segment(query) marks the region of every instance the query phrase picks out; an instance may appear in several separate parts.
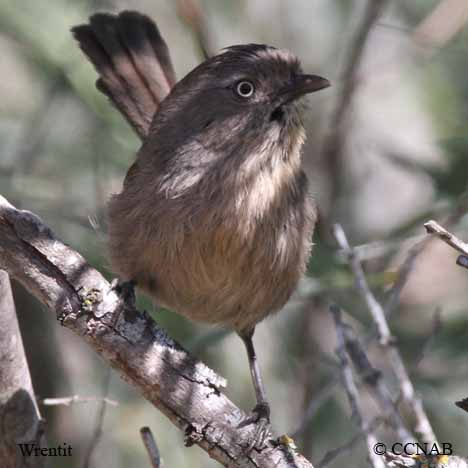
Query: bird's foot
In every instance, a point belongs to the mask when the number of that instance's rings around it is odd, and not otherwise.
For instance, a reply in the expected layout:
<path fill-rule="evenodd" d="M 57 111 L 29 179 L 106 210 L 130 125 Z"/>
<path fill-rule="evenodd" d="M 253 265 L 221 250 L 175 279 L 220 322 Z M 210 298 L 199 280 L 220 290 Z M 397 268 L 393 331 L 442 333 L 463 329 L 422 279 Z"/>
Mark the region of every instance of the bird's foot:
<path fill-rule="evenodd" d="M 256 405 L 249 416 L 242 421 L 239 425 L 239 427 L 245 427 L 255 423 L 255 429 L 249 444 L 245 451 L 246 454 L 250 452 L 255 448 L 261 449 L 265 446 L 267 441 L 271 438 L 270 409 L 268 402 L 263 402 Z"/>
<path fill-rule="evenodd" d="M 125 304 L 126 308 L 131 309 L 135 309 L 136 299 L 135 291 L 135 287 L 136 283 L 132 280 L 121 282 L 118 278 L 114 278 L 110 284 L 110 289 L 115 290 L 120 297 L 121 297 Z"/>

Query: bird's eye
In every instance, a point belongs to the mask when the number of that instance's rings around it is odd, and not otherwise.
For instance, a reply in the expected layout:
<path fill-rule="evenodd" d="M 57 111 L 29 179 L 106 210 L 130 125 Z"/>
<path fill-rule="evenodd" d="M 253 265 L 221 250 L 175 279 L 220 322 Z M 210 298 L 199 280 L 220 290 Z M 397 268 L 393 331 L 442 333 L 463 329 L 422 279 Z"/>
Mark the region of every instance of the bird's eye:
<path fill-rule="evenodd" d="M 239 82 L 238 82 L 236 86 L 236 92 L 239 96 L 243 98 L 247 98 L 251 97 L 254 93 L 255 89 L 254 84 L 249 81 L 243 80 Z"/>

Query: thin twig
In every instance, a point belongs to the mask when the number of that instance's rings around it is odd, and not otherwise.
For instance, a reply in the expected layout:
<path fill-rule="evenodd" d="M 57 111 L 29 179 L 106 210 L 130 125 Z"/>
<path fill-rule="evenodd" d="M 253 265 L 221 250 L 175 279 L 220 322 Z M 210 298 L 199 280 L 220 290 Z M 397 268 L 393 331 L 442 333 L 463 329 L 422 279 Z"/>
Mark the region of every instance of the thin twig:
<path fill-rule="evenodd" d="M 211 39 L 212 35 L 209 29 L 204 12 L 198 0 L 178 0 L 176 4 L 179 16 L 189 25 L 192 30 L 204 58 L 207 59 L 214 55 L 215 48 L 214 50 Z"/>
<path fill-rule="evenodd" d="M 430 220 L 424 224 L 424 226 L 429 234 L 434 234 L 438 236 L 442 240 L 450 246 L 456 250 L 463 254 L 468 255 L 468 243 L 461 241 L 458 237 L 451 233 L 434 220 Z"/>
<path fill-rule="evenodd" d="M 344 455 L 349 452 L 353 450 L 358 443 L 364 438 L 365 434 L 361 432 L 359 432 L 352 437 L 349 441 L 339 447 L 338 447 L 327 452 L 317 464 L 317 468 L 326 468 L 337 458 Z M 373 432 L 381 425 L 383 421 L 379 418 L 375 418 L 369 425 L 369 431 Z"/>
<path fill-rule="evenodd" d="M 140 429 L 140 434 L 148 454 L 151 464 L 153 468 L 164 468 L 164 465 L 161 459 L 160 452 L 155 439 L 150 428 L 148 427 L 144 427 Z"/>
<path fill-rule="evenodd" d="M 459 33 L 463 28 L 468 20 L 468 5 L 466 0 L 441 0 L 433 10 L 424 19 L 417 27 L 412 34 L 412 38 L 415 42 L 424 47 L 428 46 L 431 50 L 435 46 L 439 48 L 445 45 Z"/>
<path fill-rule="evenodd" d="M 380 457 L 376 455 L 373 449 L 377 441 L 365 416 L 361 408 L 360 402 L 359 393 L 354 380 L 350 363 L 346 351 L 345 324 L 342 319 L 341 310 L 338 306 L 332 305 L 330 308 L 334 318 L 337 336 L 337 346 L 336 353 L 340 361 L 342 381 L 351 407 L 352 415 L 361 431 L 365 436 L 368 449 L 369 458 L 374 468 L 384 468 L 385 465 Z"/>
<path fill-rule="evenodd" d="M 417 369 L 420 365 L 427 353 L 427 351 L 433 343 L 435 337 L 439 334 L 442 329 L 441 308 L 437 307 L 433 314 L 431 330 L 429 334 L 425 339 L 423 345 L 422 343 L 420 351 L 415 360 L 413 369 Z"/>
<path fill-rule="evenodd" d="M 400 440 L 405 442 L 414 440 L 412 436 L 407 429 L 400 415 L 396 404 L 393 400 L 389 389 L 382 378 L 382 373 L 373 366 L 368 357 L 366 352 L 351 327 L 342 321 L 342 334 L 344 338 L 346 350 L 358 374 L 367 387 L 369 391 L 382 409 L 391 426 L 399 436 Z"/>
<path fill-rule="evenodd" d="M 329 173 L 332 184 L 332 200 L 336 200 L 340 183 L 340 173 L 342 154 L 345 143 L 344 123 L 351 109 L 350 105 L 356 88 L 358 83 L 358 71 L 369 34 L 373 27 L 380 17 L 388 0 L 369 0 L 361 24 L 351 45 L 347 54 L 348 60 L 343 69 L 343 86 L 337 102 L 336 107 L 329 126 L 333 131 L 326 140 L 323 151 L 325 158 L 329 165 Z"/>
<path fill-rule="evenodd" d="M 350 245 L 343 229 L 340 224 L 334 224 L 332 227 L 333 234 L 339 246 L 347 255 L 349 264 L 355 277 L 356 287 L 366 304 L 377 329 L 378 339 L 380 344 L 385 346 L 393 342 L 389 327 L 383 309 L 372 293 L 368 284 L 361 264 Z"/>
<path fill-rule="evenodd" d="M 314 397 L 309 402 L 305 411 L 304 416 L 298 426 L 294 431 L 291 436 L 294 440 L 298 438 L 308 429 L 308 425 L 324 402 L 330 398 L 334 389 L 340 380 L 338 374 L 334 374 L 330 379 L 324 386 L 315 393 Z"/>
<path fill-rule="evenodd" d="M 350 246 L 343 229 L 340 225 L 335 225 L 333 230 L 336 239 L 341 248 L 349 252 L 349 263 L 356 280 L 356 285 L 358 292 L 366 303 L 367 307 L 377 329 L 379 341 L 387 356 L 390 365 L 398 381 L 400 393 L 412 414 L 416 422 L 416 430 L 421 436 L 424 442 L 437 443 L 437 439 L 423 407 L 421 399 L 417 396 L 405 365 L 401 356 L 392 338 L 382 305 L 376 299 L 369 287 L 362 266 L 359 261 L 353 253 L 353 249 Z"/>
<path fill-rule="evenodd" d="M 405 260 L 398 270 L 397 278 L 388 294 L 387 300 L 384 306 L 384 312 L 388 319 L 399 305 L 401 293 L 408 280 L 411 273 L 413 271 L 416 260 L 430 242 L 427 238 L 421 241 L 420 241 L 410 248 L 410 249 Z"/>
<path fill-rule="evenodd" d="M 92 456 L 94 452 L 100 441 L 103 431 L 103 427 L 105 414 L 107 406 L 105 400 L 108 394 L 110 385 L 111 372 L 110 367 L 106 366 L 106 373 L 104 381 L 103 398 L 100 404 L 100 407 L 96 417 L 93 433 L 84 459 L 83 468 L 89 468 Z"/>
<path fill-rule="evenodd" d="M 434 234 L 454 249 L 463 254 L 457 258 L 457 264 L 465 268 L 468 268 L 468 243 L 465 243 L 434 220 L 430 220 L 424 224 L 424 226 L 429 234 Z"/>
<path fill-rule="evenodd" d="M 379 258 L 396 251 L 412 246 L 426 238 L 424 234 L 416 235 L 403 238 L 399 238 L 386 240 L 374 241 L 367 243 L 353 246 L 353 250 L 360 261 L 364 261 Z M 337 255 L 340 260 L 344 259 L 346 262 L 347 258 L 343 252 L 339 251 L 338 250 Z"/>
<path fill-rule="evenodd" d="M 96 402 L 108 404 L 114 406 L 118 406 L 118 402 L 107 398 L 91 397 L 82 397 L 78 395 L 74 395 L 69 397 L 53 398 L 45 398 L 40 401 L 40 403 L 46 406 L 56 406 L 60 405 L 69 406 L 73 404 L 79 403 L 83 403 Z"/>

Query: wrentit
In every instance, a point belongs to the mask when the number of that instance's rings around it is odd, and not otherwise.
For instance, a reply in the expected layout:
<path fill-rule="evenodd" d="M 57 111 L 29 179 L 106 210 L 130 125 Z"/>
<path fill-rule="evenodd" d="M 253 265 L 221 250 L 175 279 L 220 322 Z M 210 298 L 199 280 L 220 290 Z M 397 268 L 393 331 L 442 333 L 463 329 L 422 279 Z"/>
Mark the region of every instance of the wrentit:
<path fill-rule="evenodd" d="M 202 63 L 177 83 L 167 46 L 153 21 L 138 12 L 124 11 L 118 15 L 98 14 L 91 16 L 89 23 L 72 28 L 75 38 L 100 75 L 96 85 L 109 98 L 134 128 L 142 140 L 142 145 L 126 176 L 121 193 L 112 196 L 108 206 L 109 249 L 111 264 L 120 279 L 133 282 L 161 305 L 191 319 L 233 328 L 245 343 L 257 401 L 249 422 L 258 422 L 261 430 L 267 430 L 270 413 L 252 341 L 256 324 L 285 305 L 305 270 L 310 251 L 316 211 L 309 195 L 307 179 L 301 167 L 301 150 L 305 137 L 297 100 L 306 94 L 329 86 L 327 79 L 302 73 L 299 60 L 289 52 L 265 45 L 249 44 L 229 47 Z"/>

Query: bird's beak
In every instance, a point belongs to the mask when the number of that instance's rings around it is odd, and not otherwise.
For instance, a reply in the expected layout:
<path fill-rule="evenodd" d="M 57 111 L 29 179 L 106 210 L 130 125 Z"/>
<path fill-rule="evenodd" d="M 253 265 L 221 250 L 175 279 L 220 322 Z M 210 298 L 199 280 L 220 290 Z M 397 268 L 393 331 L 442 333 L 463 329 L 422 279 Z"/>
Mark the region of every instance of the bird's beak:
<path fill-rule="evenodd" d="M 328 80 L 320 76 L 303 74 L 301 75 L 297 75 L 293 81 L 289 83 L 280 90 L 278 94 L 278 98 L 282 104 L 286 104 L 306 94 L 318 91 L 328 87 L 331 85 Z"/>

